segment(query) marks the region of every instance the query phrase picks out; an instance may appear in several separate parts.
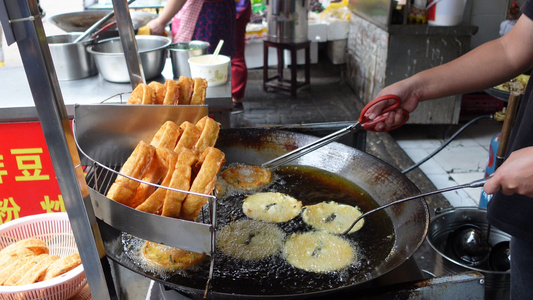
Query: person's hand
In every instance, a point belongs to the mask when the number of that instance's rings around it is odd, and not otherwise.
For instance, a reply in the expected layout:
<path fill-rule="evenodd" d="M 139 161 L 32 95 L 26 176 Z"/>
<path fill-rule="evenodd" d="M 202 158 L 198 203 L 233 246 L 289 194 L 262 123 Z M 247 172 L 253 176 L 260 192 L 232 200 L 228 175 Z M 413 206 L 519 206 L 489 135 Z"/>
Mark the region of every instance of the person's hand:
<path fill-rule="evenodd" d="M 415 94 L 410 92 L 409 86 L 402 81 L 384 88 L 378 95 L 378 97 L 385 95 L 396 95 L 400 98 L 401 104 L 397 111 L 393 111 L 389 112 L 387 117 L 383 122 L 379 122 L 374 129 L 376 131 L 385 131 L 402 123 L 405 116 L 401 111 L 401 108 L 409 112 L 413 112 L 416 108 L 420 99 Z M 369 108 L 365 114 L 365 116 L 372 120 L 379 116 L 385 108 L 393 104 L 395 100 L 391 98 L 390 102 L 383 101 L 376 104 Z"/>
<path fill-rule="evenodd" d="M 164 22 L 163 22 L 159 17 L 152 20 L 147 24 L 150 28 L 151 34 L 154 35 L 162 35 L 166 32 L 165 28 L 167 24 Z"/>
<path fill-rule="evenodd" d="M 529 197 L 533 197 L 533 147 L 528 147 L 513 152 L 497 170 L 493 174 L 483 187 L 485 192 L 488 194 L 493 194 L 500 191 L 505 195 L 519 194 L 524 195 Z"/>

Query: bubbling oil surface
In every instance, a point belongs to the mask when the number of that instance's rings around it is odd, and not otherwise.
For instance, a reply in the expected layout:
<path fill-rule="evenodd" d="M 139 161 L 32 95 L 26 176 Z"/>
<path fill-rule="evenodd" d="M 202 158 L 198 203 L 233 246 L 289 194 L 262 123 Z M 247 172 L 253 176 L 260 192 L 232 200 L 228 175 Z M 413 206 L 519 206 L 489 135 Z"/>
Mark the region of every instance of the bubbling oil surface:
<path fill-rule="evenodd" d="M 281 252 L 258 260 L 244 260 L 228 256 L 217 248 L 214 255 L 215 265 L 211 290 L 222 293 L 231 293 L 247 295 L 284 295 L 314 292 L 347 286 L 363 281 L 389 254 L 394 244 L 395 236 L 392 222 L 384 212 L 377 212 L 368 216 L 362 229 L 354 233 L 344 236 L 355 249 L 357 259 L 345 269 L 328 273 L 314 273 L 295 268 L 284 259 Z M 359 207 L 364 212 L 379 206 L 365 191 L 353 183 L 335 174 L 311 167 L 303 166 L 285 166 L 275 169 L 275 182 L 254 192 L 278 192 L 287 194 L 301 201 L 304 206 L 324 202 L 334 201 Z M 248 194 L 231 192 L 217 202 L 217 228 L 218 232 L 233 221 L 248 219 L 242 210 L 242 203 Z M 195 268 L 171 275 L 165 274 L 164 278 L 168 283 L 198 289 L 203 289 L 207 280 L 209 258 Z M 313 230 L 299 216 L 290 221 L 276 224 L 288 236 L 293 233 L 300 233 Z M 155 270 L 145 269 L 150 274 Z"/>

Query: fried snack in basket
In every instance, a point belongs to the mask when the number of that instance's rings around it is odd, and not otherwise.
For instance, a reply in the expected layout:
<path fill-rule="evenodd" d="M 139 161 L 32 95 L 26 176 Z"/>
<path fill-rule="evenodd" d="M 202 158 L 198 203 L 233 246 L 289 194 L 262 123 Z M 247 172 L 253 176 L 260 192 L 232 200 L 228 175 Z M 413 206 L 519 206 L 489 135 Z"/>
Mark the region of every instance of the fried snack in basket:
<path fill-rule="evenodd" d="M 143 141 L 140 141 L 130 156 L 121 168 L 120 173 L 135 178 L 140 179 L 150 167 L 154 159 L 155 147 L 149 145 Z M 134 197 L 137 189 L 140 184 L 140 182 L 118 175 L 115 181 L 110 188 L 107 194 L 107 197 L 120 203 L 131 206 L 131 201 Z"/>
<path fill-rule="evenodd" d="M 193 181 L 190 191 L 193 192 L 205 194 L 209 194 L 213 191 L 216 180 L 216 176 L 219 172 L 225 162 L 225 154 L 220 150 L 213 147 L 209 147 L 201 155 L 197 164 L 202 164 L 196 177 Z M 188 194 L 182 206 L 182 218 L 188 220 L 195 220 L 199 213 L 203 205 L 207 203 L 208 199 L 207 197 L 190 194 Z"/>
<path fill-rule="evenodd" d="M 49 253 L 49 250 L 45 242 L 39 239 L 35 238 L 27 238 L 29 239 L 24 239 L 11 244 L 0 251 L 0 257 L 7 255 L 12 255 L 18 252 L 23 249 L 28 249 L 32 251 L 36 255 L 45 253 Z"/>
<path fill-rule="evenodd" d="M 176 81 L 172 80 L 173 79 L 168 79 L 164 84 L 166 88 L 166 93 L 163 102 L 164 105 L 176 105 L 181 104 L 180 101 L 180 88 Z"/>
<path fill-rule="evenodd" d="M 198 153 L 202 153 L 209 147 L 213 147 L 216 143 L 219 134 L 220 128 L 220 124 L 211 118 L 206 116 L 199 120 L 196 124 L 197 127 L 201 129 L 201 134 L 196 143 L 194 148 Z"/>
<path fill-rule="evenodd" d="M 42 280 L 47 280 L 63 274 L 73 269 L 81 264 L 81 259 L 78 253 L 74 253 L 61 258 L 56 260 L 48 267 L 44 276 Z"/>
<path fill-rule="evenodd" d="M 201 134 L 201 130 L 194 124 L 186 121 L 179 126 L 184 130 L 174 149 L 175 152 L 180 153 L 184 149 L 193 149 Z"/>
<path fill-rule="evenodd" d="M 25 248 L 20 248 L 20 247 L 8 254 L 0 255 L 0 270 L 2 270 L 7 266 L 12 263 L 15 259 L 29 256 L 33 256 L 36 255 L 35 252 L 29 249 Z"/>
<path fill-rule="evenodd" d="M 134 209 L 150 213 L 161 214 L 161 210 L 163 205 L 167 190 L 163 188 L 158 188 L 143 202 Z M 178 154 L 170 150 L 163 148 L 157 148 L 157 154 L 162 160 L 161 164 L 165 166 L 166 170 L 164 178 L 161 184 L 163 186 L 169 186 L 178 158 Z"/>
<path fill-rule="evenodd" d="M 24 285 L 34 283 L 43 280 L 45 274 L 48 267 L 54 262 L 60 258 L 59 256 L 55 255 L 46 255 L 46 257 L 36 264 L 30 269 L 17 281 L 15 285 Z"/>
<path fill-rule="evenodd" d="M 190 105 L 202 105 L 205 103 L 206 95 L 206 89 L 208 85 L 208 83 L 206 79 L 200 78 L 194 78 L 193 81 L 193 92 L 190 101 Z"/>
<path fill-rule="evenodd" d="M 180 104 L 183 105 L 189 105 L 191 101 L 191 99 L 193 92 L 194 83 L 193 79 L 184 76 L 180 76 L 177 82 L 178 85 L 180 90 Z"/>
<path fill-rule="evenodd" d="M 9 264 L 3 268 L 2 269 L 0 273 L 0 285 L 4 285 L 6 281 L 11 275 L 13 273 L 19 268 L 21 267 L 27 262 L 33 259 L 36 255 L 31 255 L 33 256 L 18 257 L 12 260 L 10 264 Z"/>
<path fill-rule="evenodd" d="M 198 158 L 194 150 L 184 148 L 180 154 L 174 170 L 168 187 L 176 189 L 188 191 L 189 189 L 192 176 L 192 165 L 196 162 Z M 164 200 L 161 216 L 179 218 L 182 204 L 187 195 L 186 193 L 182 193 L 170 190 L 167 190 Z"/>
<path fill-rule="evenodd" d="M 39 263 L 48 256 L 50 255 L 46 254 L 39 254 L 41 255 L 37 255 L 33 256 L 29 259 L 12 273 L 10 275 L 5 281 L 4 284 L 6 286 L 12 286 L 17 284 L 17 283 L 31 268 Z"/>
<path fill-rule="evenodd" d="M 153 89 L 148 85 L 143 83 L 141 83 L 137 85 L 137 86 L 133 91 L 130 96 L 127 102 L 127 104 L 153 104 L 153 99 L 155 98 L 155 94 Z"/>
<path fill-rule="evenodd" d="M 161 83 L 156 81 L 153 81 L 148 84 L 153 90 L 154 92 L 154 97 L 152 103 L 153 104 L 159 104 L 157 105 L 163 104 L 164 99 L 166 94 L 166 87 L 165 85 Z"/>

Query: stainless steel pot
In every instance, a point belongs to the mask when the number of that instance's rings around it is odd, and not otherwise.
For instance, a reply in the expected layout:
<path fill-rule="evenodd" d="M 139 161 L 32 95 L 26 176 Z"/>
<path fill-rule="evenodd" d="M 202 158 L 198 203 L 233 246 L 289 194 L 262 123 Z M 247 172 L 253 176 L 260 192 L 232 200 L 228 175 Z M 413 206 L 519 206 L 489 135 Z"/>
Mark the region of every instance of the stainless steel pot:
<path fill-rule="evenodd" d="M 98 72 L 93 57 L 87 52 L 86 47 L 92 43 L 92 40 L 87 40 L 76 43 L 72 43 L 81 33 L 68 33 L 66 34 L 56 35 L 47 37 L 47 41 L 49 46 L 56 73 L 59 80 L 73 80 L 80 79 L 96 75 Z"/>
<path fill-rule="evenodd" d="M 269 41 L 283 43 L 300 43 L 308 40 L 308 10 L 309 0 L 267 0 L 267 37 Z"/>
<path fill-rule="evenodd" d="M 172 69 L 174 78 L 179 78 L 180 76 L 191 77 L 191 73 L 190 68 L 188 61 L 190 57 L 203 55 L 207 53 L 207 49 L 210 44 L 204 41 L 192 41 L 188 42 L 183 42 L 171 44 L 169 47 L 170 56 L 172 65 Z"/>
<path fill-rule="evenodd" d="M 108 81 L 120 83 L 125 83 L 130 81 L 129 74 L 121 42 L 120 37 L 102 40 L 95 45 L 88 46 L 87 50 L 93 57 L 98 70 L 104 79 Z M 148 35 L 140 35 L 136 37 L 137 45 L 141 60 L 143 70 L 146 80 L 152 79 L 160 75 L 164 67 L 167 56 L 167 49 L 171 42 L 169 38 L 160 36 Z"/>
<path fill-rule="evenodd" d="M 485 277 L 485 299 L 509 299 L 510 295 L 510 271 L 501 271 L 493 270 L 488 261 L 480 265 L 472 266 L 455 256 L 452 247 L 453 246 L 450 238 L 457 229 L 466 225 L 479 227 L 484 233 L 488 231 L 489 224 L 486 218 L 486 210 L 481 208 L 471 207 L 450 209 L 437 212 L 430 224 L 427 239 L 428 243 L 434 251 L 430 253 L 431 257 L 429 259 L 434 262 L 434 268 L 430 271 L 437 276 L 443 276 L 451 274 L 457 274 L 468 271 L 476 271 L 482 273 Z M 510 241 L 510 236 L 497 228 L 491 227 L 488 242 L 493 248 L 501 243 Z"/>

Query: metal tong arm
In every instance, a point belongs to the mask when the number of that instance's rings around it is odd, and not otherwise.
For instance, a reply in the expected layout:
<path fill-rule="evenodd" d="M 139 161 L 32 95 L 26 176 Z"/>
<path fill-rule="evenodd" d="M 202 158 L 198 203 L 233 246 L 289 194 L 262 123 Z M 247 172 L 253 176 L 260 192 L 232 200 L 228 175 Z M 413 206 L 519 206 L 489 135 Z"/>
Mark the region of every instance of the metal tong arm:
<path fill-rule="evenodd" d="M 476 188 L 481 187 L 488 181 L 490 177 L 486 177 L 478 180 L 473 181 L 469 183 L 464 184 L 445 188 L 413 196 L 394 201 L 371 210 L 364 213 L 354 220 L 351 226 L 347 230 L 342 233 L 343 235 L 349 233 L 350 231 L 355 225 L 359 221 L 370 214 L 388 207 L 408 201 L 432 195 L 446 192 L 466 188 Z"/>
<path fill-rule="evenodd" d="M 309 144 L 300 148 L 296 149 L 274 159 L 269 161 L 262 164 L 262 167 L 267 168 L 274 168 L 289 162 L 298 158 L 304 155 L 328 144 L 348 134 L 359 130 L 363 128 L 362 124 L 358 122 L 354 124 L 342 129 L 332 133 Z"/>
<path fill-rule="evenodd" d="M 80 42 L 82 41 L 93 34 L 98 28 L 113 17 L 115 13 L 116 12 L 112 11 L 110 13 L 106 15 L 101 19 L 96 22 L 72 42 L 75 43 Z M 128 0 L 128 5 L 132 3 L 137 0 Z"/>

